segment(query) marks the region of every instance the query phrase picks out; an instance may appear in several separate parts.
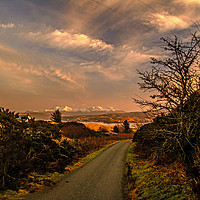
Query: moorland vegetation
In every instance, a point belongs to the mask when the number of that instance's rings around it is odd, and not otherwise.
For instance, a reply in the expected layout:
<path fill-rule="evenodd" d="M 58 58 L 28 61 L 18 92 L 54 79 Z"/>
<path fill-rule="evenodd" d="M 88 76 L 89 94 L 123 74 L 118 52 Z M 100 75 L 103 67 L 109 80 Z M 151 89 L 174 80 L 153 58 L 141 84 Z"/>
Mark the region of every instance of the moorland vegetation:
<path fill-rule="evenodd" d="M 186 173 L 182 173 L 185 180 L 189 179 L 188 183 L 191 187 L 193 191 L 198 197 L 200 194 L 200 112 L 200 80 L 199 69 L 200 47 L 200 38 L 197 31 L 197 33 L 193 33 L 185 40 L 181 39 L 176 36 L 172 39 L 161 38 L 162 44 L 165 54 L 163 58 L 152 58 L 151 63 L 152 65 L 150 70 L 144 72 L 138 71 L 141 81 L 139 84 L 142 91 L 150 91 L 150 100 L 141 100 L 135 99 L 135 101 L 143 107 L 147 106 L 148 110 L 155 116 L 153 121 L 154 122 L 143 126 L 135 133 L 133 140 L 136 144 L 135 151 L 138 157 L 145 162 L 148 160 L 152 160 L 154 164 L 154 169 L 157 166 L 169 166 L 176 163 L 176 166 L 183 166 L 181 167 L 176 167 L 170 170 L 178 174 L 178 170 L 182 169 Z M 174 181 L 177 177 L 180 180 L 176 182 L 181 183 L 182 178 L 173 176 Z M 157 185 L 158 189 L 161 186 Z M 134 198 L 138 197 L 139 193 Z M 174 198 L 173 195 L 169 198 Z"/>
<path fill-rule="evenodd" d="M 23 192 L 25 193 L 38 191 L 43 186 L 51 186 L 57 182 L 53 179 L 60 176 L 58 175 L 71 171 L 71 166 L 82 158 L 93 152 L 98 150 L 121 139 L 130 139 L 133 135 L 122 134 L 119 137 L 105 136 L 99 131 L 95 131 L 88 128 L 83 124 L 74 122 L 59 122 L 36 121 L 35 118 L 18 120 L 16 114 L 8 109 L 0 108 L 0 185 L 0 198 L 7 199 L 7 191 Z"/>

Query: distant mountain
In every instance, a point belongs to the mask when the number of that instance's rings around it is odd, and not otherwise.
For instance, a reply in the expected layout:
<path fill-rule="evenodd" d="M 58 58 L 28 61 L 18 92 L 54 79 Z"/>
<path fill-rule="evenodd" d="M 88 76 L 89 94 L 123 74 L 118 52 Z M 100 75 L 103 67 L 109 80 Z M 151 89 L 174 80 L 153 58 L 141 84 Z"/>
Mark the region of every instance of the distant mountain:
<path fill-rule="evenodd" d="M 100 106 L 96 106 L 84 108 L 72 108 L 68 106 L 57 106 L 49 109 L 45 109 L 43 112 L 29 111 L 28 111 L 22 114 L 28 114 L 32 117 L 35 117 L 36 120 L 50 120 L 51 116 L 51 115 L 54 111 L 58 109 L 60 110 L 62 114 L 62 118 L 66 117 L 80 116 L 86 115 L 86 116 L 90 115 L 94 116 L 95 115 L 100 115 L 118 113 L 123 113 L 125 112 L 121 110 L 116 108 L 111 107 L 107 108 L 104 108 Z"/>
<path fill-rule="evenodd" d="M 83 109 L 72 109 L 64 107 L 66 109 L 61 109 L 61 107 L 51 108 L 53 109 L 47 109 L 46 111 L 40 112 L 28 111 L 23 114 L 28 114 L 32 117 L 35 117 L 36 120 L 45 120 L 49 121 L 51 117 L 51 114 L 57 109 L 61 110 L 62 116 L 62 120 L 65 121 L 72 121 L 93 122 L 115 123 L 123 122 L 124 120 L 128 120 L 129 122 L 142 123 L 146 122 L 150 122 L 151 120 L 147 114 L 140 112 L 125 112 L 118 109 L 110 108 L 103 108 L 99 106 L 95 107 L 91 107 Z"/>
<path fill-rule="evenodd" d="M 85 115 L 90 114 L 88 115 L 94 114 L 95 114 L 95 115 L 99 113 L 99 114 L 108 113 L 121 113 L 125 112 L 121 110 L 113 107 L 104 108 L 101 106 L 95 106 L 84 108 L 72 108 L 68 106 L 56 106 L 56 107 L 48 109 L 45 109 L 45 112 L 53 112 L 58 109 L 62 112 L 63 115 L 83 115 L 83 114 Z"/>
<path fill-rule="evenodd" d="M 94 122 L 113 123 L 121 123 L 126 120 L 129 122 L 134 123 L 144 123 L 151 122 L 152 120 L 147 114 L 140 112 L 125 112 L 119 113 L 121 112 L 115 112 L 109 113 L 109 112 L 101 114 L 101 112 L 91 112 L 91 114 L 83 115 L 85 114 L 79 115 L 63 115 L 62 118 L 63 121 L 70 121 L 89 122 Z M 93 114 L 96 113 L 98 114 Z"/>

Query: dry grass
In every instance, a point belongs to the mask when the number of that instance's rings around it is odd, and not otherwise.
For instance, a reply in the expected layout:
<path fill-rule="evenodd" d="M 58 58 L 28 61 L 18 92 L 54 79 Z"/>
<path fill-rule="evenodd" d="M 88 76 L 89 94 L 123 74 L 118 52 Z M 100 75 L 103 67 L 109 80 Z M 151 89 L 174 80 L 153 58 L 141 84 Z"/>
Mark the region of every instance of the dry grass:
<path fill-rule="evenodd" d="M 135 144 L 133 143 L 130 147 L 127 155 L 126 170 L 125 177 L 126 175 L 125 188 L 125 200 L 146 199 L 152 200 L 157 199 L 189 199 L 193 200 L 197 199 L 196 195 L 192 192 L 192 186 L 190 178 L 187 176 L 186 171 L 184 167 L 181 163 L 175 162 L 170 164 L 160 165 L 155 164 L 154 160 L 143 159 L 138 156 L 135 149 Z"/>
<path fill-rule="evenodd" d="M 92 130 L 99 131 L 100 129 L 103 130 L 112 131 L 114 127 L 115 126 L 109 125 L 95 124 L 91 124 L 93 123 L 89 124 L 85 124 L 86 127 Z"/>
<path fill-rule="evenodd" d="M 113 125 L 106 125 L 102 124 L 104 125 L 96 123 L 95 124 L 91 123 L 92 124 L 88 123 L 90 124 L 85 124 L 86 127 L 90 129 L 95 131 L 104 130 L 108 132 L 109 132 L 113 131 L 114 127 Z M 117 126 L 119 130 L 120 133 L 123 133 L 123 127 L 118 124 Z M 137 130 L 135 129 L 130 129 L 135 132 Z"/>

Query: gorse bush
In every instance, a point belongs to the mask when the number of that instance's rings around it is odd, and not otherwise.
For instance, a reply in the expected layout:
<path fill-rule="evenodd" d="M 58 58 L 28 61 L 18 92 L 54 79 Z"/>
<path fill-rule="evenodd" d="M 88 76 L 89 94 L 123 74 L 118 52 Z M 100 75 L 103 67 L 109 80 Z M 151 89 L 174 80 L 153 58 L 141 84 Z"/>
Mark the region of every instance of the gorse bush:
<path fill-rule="evenodd" d="M 59 128 L 57 125 L 42 121 L 37 121 L 31 120 L 28 122 L 22 121 L 18 121 L 15 117 L 14 113 L 2 108 L 0 110 L 0 176 L 0 189 L 8 187 L 17 188 L 17 180 L 25 176 L 32 171 L 40 172 L 51 171 L 63 171 L 66 165 L 72 162 L 75 158 L 80 156 L 78 154 L 82 155 L 81 148 L 81 144 L 77 145 L 69 142 L 65 139 L 61 142 L 61 133 Z"/>
<path fill-rule="evenodd" d="M 140 150 L 140 156 L 144 157 L 145 158 L 152 157 L 158 161 L 163 160 L 163 162 L 172 162 L 177 159 L 178 153 L 177 155 L 178 150 L 175 141 L 171 141 L 175 138 L 171 137 L 167 138 L 166 133 L 162 130 L 168 131 L 172 130 L 174 127 L 174 123 L 173 125 L 168 121 L 166 117 L 162 116 L 162 117 L 159 116 L 155 118 L 153 123 L 151 123 L 144 125 L 138 129 L 134 135 L 133 140 L 133 142 L 138 142 L 137 145 L 137 149 Z"/>
<path fill-rule="evenodd" d="M 160 115 L 155 118 L 153 123 L 142 126 L 134 135 L 133 141 L 137 141 L 145 154 L 145 148 L 149 155 L 151 154 L 157 155 L 157 157 L 165 157 L 165 160 L 171 161 L 179 159 L 183 161 L 187 166 L 190 173 L 194 176 L 199 176 L 198 170 L 200 162 L 199 154 L 200 140 L 200 104 L 200 94 L 197 90 L 185 104 L 182 110 L 182 122 L 180 125 L 180 119 L 173 117 L 179 109 L 175 109 L 172 113 L 163 115 L 165 114 Z M 192 173 L 195 171 L 195 174 Z"/>
<path fill-rule="evenodd" d="M 114 125 L 113 132 L 118 133 L 119 133 L 119 129 L 116 125 L 115 127 Z"/>
<path fill-rule="evenodd" d="M 106 141 L 101 134 L 86 127 L 82 124 L 74 122 L 68 123 L 51 123 L 43 121 L 36 121 L 31 118 L 28 122 L 24 120 L 18 121 L 15 114 L 7 109 L 0 108 L 0 113 L 0 184 L 0 190 L 4 189 L 19 189 L 24 180 L 29 180 L 29 174 L 34 173 L 43 174 L 47 172 L 63 172 L 66 166 L 78 161 L 78 159 L 87 155 L 91 152 L 115 141 L 111 138 L 106 138 Z"/>
<path fill-rule="evenodd" d="M 84 124 L 75 122 L 68 122 L 66 123 L 62 123 L 61 126 L 61 130 L 63 135 L 72 139 L 84 138 L 87 137 L 95 136 L 99 136 L 99 134 L 97 134 L 97 132 L 90 129 L 85 126 Z"/>
<path fill-rule="evenodd" d="M 78 152 L 77 147 L 65 140 L 60 142 L 61 135 L 58 126 L 50 124 L 47 122 L 39 122 L 31 121 L 27 123 L 23 121 L 21 122 L 17 121 L 14 114 L 8 110 L 1 109 L 0 112 L 0 163 L 1 161 L 0 178 L 1 188 L 10 187 L 17 187 L 17 179 L 27 175 L 28 172 L 34 171 L 38 172 L 51 171 L 63 171 L 65 166 L 71 162 L 75 157 Z"/>

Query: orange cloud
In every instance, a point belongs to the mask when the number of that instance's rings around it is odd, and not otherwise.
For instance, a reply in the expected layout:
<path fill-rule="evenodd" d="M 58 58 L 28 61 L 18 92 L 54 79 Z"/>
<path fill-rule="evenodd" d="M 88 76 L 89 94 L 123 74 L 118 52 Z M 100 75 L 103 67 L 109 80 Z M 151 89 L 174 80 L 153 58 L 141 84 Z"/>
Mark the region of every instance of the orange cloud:
<path fill-rule="evenodd" d="M 184 16 L 176 16 L 170 15 L 166 12 L 162 14 L 157 13 L 152 15 L 151 17 L 150 24 L 152 24 L 158 27 L 160 31 L 163 31 L 175 29 L 181 29 L 186 28 L 192 23 L 187 20 L 186 20 Z"/>
<path fill-rule="evenodd" d="M 200 0 L 178 0 L 179 2 L 188 4 L 189 3 L 199 3 L 200 5 Z"/>
<path fill-rule="evenodd" d="M 36 62 L 35 58 L 29 57 L 28 61 L 27 59 L 27 55 L 25 55 L 7 46 L 3 45 L 0 44 L 0 52 L 1 56 L 0 61 L 0 70 L 4 72 L 5 73 L 17 73 L 15 74 L 21 73 L 19 74 L 33 75 L 45 77 L 54 82 L 56 82 L 62 85 L 66 85 L 67 84 L 71 87 L 80 88 L 78 89 L 83 88 L 83 86 L 80 82 L 79 77 L 71 74 L 70 72 L 54 66 L 49 63 L 47 64 L 50 66 L 44 66 L 41 64 L 35 64 L 41 61 L 37 60 Z M 24 79 L 17 79 L 17 82 L 23 82 L 24 80 L 24 84 L 26 84 L 28 79 L 26 78 L 22 78 Z"/>
<path fill-rule="evenodd" d="M 27 37 L 30 39 L 40 42 L 44 42 L 49 45 L 56 48 L 62 48 L 60 49 L 71 48 L 81 48 L 79 47 L 86 48 L 93 48 L 97 50 L 105 50 L 105 49 L 109 50 L 113 49 L 113 46 L 112 45 L 102 41 L 102 40 L 92 38 L 89 36 L 84 34 L 78 33 L 72 33 L 67 31 L 55 30 L 55 31 L 48 33 L 44 33 L 38 32 L 34 33 L 32 32 L 28 33 Z"/>
<path fill-rule="evenodd" d="M 0 28 L 6 29 L 10 28 L 14 28 L 16 26 L 12 23 L 7 23 L 9 24 L 0 24 Z"/>

